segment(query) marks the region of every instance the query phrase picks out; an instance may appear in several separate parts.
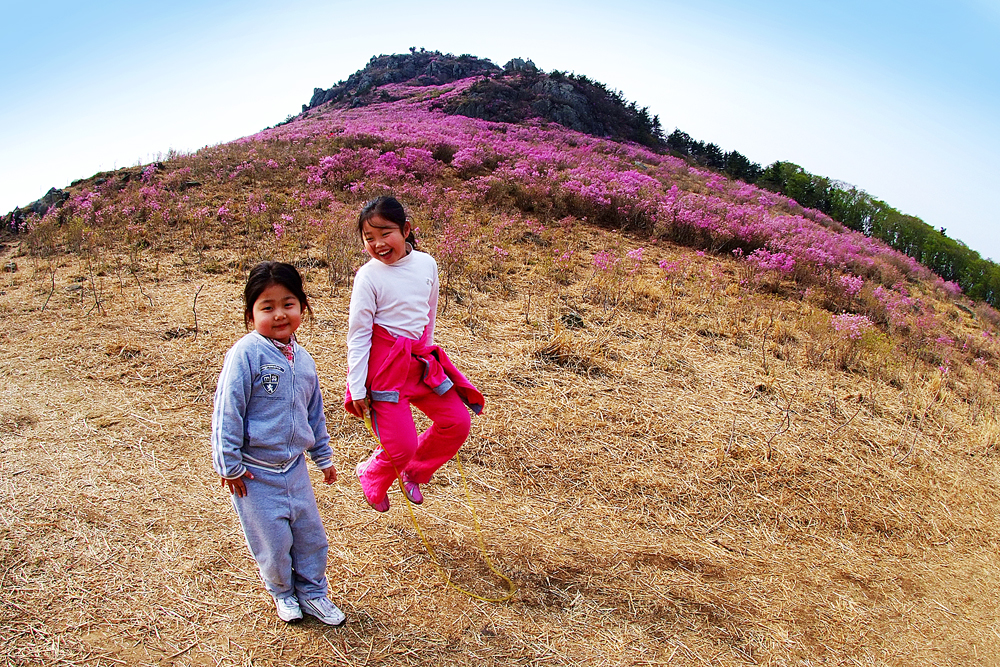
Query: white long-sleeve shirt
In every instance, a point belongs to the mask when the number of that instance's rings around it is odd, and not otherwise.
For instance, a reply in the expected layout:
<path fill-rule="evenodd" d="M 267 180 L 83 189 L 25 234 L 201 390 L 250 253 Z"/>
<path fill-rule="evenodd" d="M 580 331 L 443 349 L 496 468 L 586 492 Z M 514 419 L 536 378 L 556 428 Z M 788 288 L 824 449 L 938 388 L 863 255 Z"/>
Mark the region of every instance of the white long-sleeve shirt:
<path fill-rule="evenodd" d="M 365 383 L 367 378 L 373 324 L 379 324 L 395 337 L 404 336 L 418 341 L 427 331 L 426 343 L 432 344 L 439 289 L 437 262 L 427 253 L 413 250 L 408 254 L 389 266 L 373 258 L 360 268 L 355 275 L 349 313 L 347 341 L 348 353 L 348 385 L 353 401 L 366 397 Z"/>

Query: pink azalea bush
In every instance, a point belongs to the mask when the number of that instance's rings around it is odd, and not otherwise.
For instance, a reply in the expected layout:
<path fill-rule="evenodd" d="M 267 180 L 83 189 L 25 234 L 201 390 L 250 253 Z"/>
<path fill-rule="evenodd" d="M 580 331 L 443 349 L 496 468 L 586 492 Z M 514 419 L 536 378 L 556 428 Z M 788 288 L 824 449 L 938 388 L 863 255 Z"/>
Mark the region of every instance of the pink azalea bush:
<path fill-rule="evenodd" d="M 864 285 L 864 281 L 861 277 L 848 274 L 839 277 L 839 283 L 847 296 L 853 297 L 858 295 Z"/>
<path fill-rule="evenodd" d="M 874 327 L 873 323 L 866 315 L 845 314 L 831 316 L 831 324 L 834 330 L 850 340 L 860 340 L 865 333 Z"/>

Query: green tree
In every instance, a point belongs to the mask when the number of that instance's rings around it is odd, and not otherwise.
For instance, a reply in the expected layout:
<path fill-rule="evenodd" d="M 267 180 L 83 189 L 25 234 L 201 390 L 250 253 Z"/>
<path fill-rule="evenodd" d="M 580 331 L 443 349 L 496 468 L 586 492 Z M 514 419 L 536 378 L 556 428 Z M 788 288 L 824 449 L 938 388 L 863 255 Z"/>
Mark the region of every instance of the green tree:
<path fill-rule="evenodd" d="M 743 181 L 749 183 L 754 183 L 760 176 L 763 170 L 759 164 L 755 163 L 736 151 L 732 151 L 725 154 L 723 171 L 729 176 Z"/>

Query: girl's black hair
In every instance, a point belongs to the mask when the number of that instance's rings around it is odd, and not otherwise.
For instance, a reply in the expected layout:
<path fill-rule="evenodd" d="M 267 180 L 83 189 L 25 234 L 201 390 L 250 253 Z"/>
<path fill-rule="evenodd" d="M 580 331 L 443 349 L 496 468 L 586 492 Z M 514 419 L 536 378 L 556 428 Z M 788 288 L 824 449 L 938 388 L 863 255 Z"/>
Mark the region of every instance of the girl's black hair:
<path fill-rule="evenodd" d="M 400 202 L 391 196 L 380 196 L 366 204 L 359 215 L 358 224 L 358 233 L 363 236 L 363 228 L 366 221 L 371 225 L 371 220 L 376 216 L 398 227 L 402 235 L 407 222 L 407 217 L 404 209 Z M 405 240 L 415 249 L 417 244 L 412 228 Z"/>
<path fill-rule="evenodd" d="M 297 269 L 290 264 L 271 261 L 264 261 L 253 267 L 249 274 L 244 292 L 245 314 L 245 324 L 248 330 L 252 327 L 253 319 L 253 307 L 256 301 L 265 290 L 273 285 L 281 285 L 294 295 L 300 302 L 302 310 L 312 316 L 313 314 L 304 291 L 302 278 Z"/>

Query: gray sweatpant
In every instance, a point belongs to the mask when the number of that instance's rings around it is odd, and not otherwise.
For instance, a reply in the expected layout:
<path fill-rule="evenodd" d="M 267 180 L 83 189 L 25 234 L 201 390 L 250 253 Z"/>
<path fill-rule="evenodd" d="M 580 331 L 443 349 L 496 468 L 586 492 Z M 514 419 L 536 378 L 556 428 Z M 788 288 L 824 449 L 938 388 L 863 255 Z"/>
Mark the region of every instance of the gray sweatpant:
<path fill-rule="evenodd" d="M 258 565 L 261 577 L 268 592 L 275 598 L 283 598 L 294 594 L 304 600 L 325 596 L 329 590 L 325 573 L 327 561 L 328 542 L 318 510 L 304 455 L 291 468 L 282 474 L 255 467 L 251 469 L 254 479 L 243 478 L 247 491 L 244 497 L 233 496 L 233 502 L 241 523 L 248 546 Z"/>

